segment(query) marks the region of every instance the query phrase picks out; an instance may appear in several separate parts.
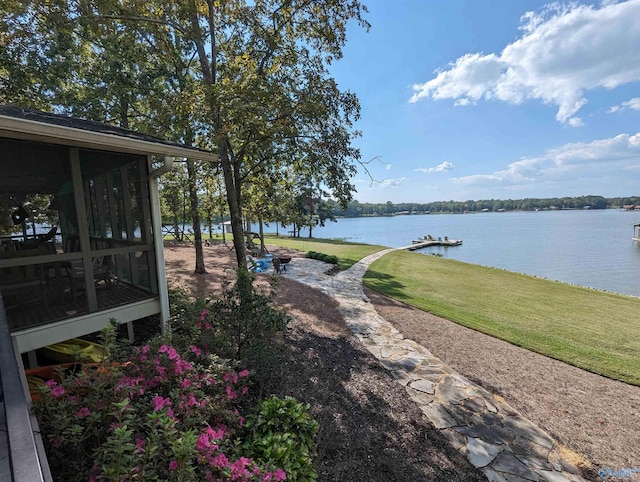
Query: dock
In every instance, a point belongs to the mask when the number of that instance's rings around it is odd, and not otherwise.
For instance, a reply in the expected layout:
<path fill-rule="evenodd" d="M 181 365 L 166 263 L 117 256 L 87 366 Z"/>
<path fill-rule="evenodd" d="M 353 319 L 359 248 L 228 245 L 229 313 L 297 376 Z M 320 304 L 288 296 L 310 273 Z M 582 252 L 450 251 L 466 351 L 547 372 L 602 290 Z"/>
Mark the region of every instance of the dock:
<path fill-rule="evenodd" d="M 424 239 L 420 240 L 414 240 L 412 244 L 410 245 L 399 248 L 400 249 L 411 251 L 433 246 L 458 246 L 462 244 L 462 240 L 446 239 L 447 240 L 435 239 L 430 240 Z"/>

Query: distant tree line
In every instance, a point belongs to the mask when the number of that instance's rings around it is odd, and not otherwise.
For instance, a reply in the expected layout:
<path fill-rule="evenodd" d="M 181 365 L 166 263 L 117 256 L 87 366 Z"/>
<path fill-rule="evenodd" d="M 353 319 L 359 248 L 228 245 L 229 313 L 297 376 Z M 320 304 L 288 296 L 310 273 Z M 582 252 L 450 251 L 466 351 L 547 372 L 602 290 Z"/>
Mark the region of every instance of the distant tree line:
<path fill-rule="evenodd" d="M 451 213 L 479 212 L 551 210 L 556 209 L 598 209 L 619 208 L 630 205 L 640 206 L 640 196 L 608 198 L 602 196 L 588 195 L 587 196 L 538 199 L 534 198 L 498 200 L 494 199 L 487 200 L 449 201 L 442 201 L 426 203 L 393 203 L 389 201 L 385 203 L 361 203 L 356 200 L 349 202 L 346 208 L 342 208 L 336 202 L 331 202 L 334 216 L 345 217 L 380 216 L 402 214 Z"/>

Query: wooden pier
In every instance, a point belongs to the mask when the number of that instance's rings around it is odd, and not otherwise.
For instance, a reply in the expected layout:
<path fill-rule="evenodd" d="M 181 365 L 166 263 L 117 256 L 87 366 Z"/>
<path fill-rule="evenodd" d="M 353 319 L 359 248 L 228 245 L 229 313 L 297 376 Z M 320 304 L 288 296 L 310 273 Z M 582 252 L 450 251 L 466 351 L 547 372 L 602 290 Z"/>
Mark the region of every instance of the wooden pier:
<path fill-rule="evenodd" d="M 436 239 L 430 240 L 425 239 L 421 240 L 416 240 L 410 245 L 399 248 L 405 250 L 412 251 L 432 246 L 458 246 L 462 244 L 462 240 L 458 240 L 448 239 L 444 240 L 440 239 Z"/>

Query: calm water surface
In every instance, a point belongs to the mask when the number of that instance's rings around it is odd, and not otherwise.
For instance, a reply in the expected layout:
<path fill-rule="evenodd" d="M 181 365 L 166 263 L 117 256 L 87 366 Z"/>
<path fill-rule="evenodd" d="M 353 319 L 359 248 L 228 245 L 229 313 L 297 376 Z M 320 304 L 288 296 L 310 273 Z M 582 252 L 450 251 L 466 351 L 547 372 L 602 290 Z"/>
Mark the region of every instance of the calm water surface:
<path fill-rule="evenodd" d="M 396 247 L 409 245 L 413 239 L 429 234 L 463 240 L 463 245 L 456 247 L 434 247 L 417 251 L 425 254 L 440 253 L 445 257 L 476 264 L 485 265 L 628 295 L 640 296 L 640 244 L 632 241 L 633 224 L 640 222 L 640 213 L 626 212 L 615 210 L 579 210 L 565 211 L 485 213 L 458 215 L 421 215 L 386 217 L 342 219 L 313 230 L 314 237 L 329 238 L 342 238 L 349 241 Z"/>

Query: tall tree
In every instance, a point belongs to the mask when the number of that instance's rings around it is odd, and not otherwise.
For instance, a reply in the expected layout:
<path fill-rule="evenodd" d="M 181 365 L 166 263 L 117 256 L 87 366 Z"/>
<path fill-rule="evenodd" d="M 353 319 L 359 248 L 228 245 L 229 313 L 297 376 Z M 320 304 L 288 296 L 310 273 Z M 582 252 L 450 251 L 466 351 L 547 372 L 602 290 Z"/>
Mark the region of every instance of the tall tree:
<path fill-rule="evenodd" d="M 67 76 L 53 76 L 59 83 L 51 82 L 53 95 L 65 91 L 69 78 L 79 85 L 92 85 L 101 70 L 87 67 L 100 62 L 100 55 L 107 55 L 113 64 L 105 64 L 105 79 L 99 84 L 117 83 L 119 87 L 107 90 L 118 94 L 118 102 L 111 102 L 124 123 L 159 114 L 153 103 L 163 95 L 171 97 L 177 92 L 193 94 L 191 112 L 204 122 L 189 126 L 197 142 L 217 148 L 224 179 L 238 266 L 246 267 L 242 220 L 244 183 L 265 164 L 277 163 L 292 170 L 310 169 L 331 194 L 342 202 L 350 201 L 354 188 L 349 179 L 355 173 L 360 154 L 350 143 L 359 133 L 352 127 L 361 109 L 355 94 L 341 91 L 328 70 L 329 63 L 342 56 L 347 24 L 351 19 L 368 28 L 368 23 L 362 18 L 367 9 L 357 0 L 126 0 L 30 0 L 24 9 L 18 1 L 10 4 L 20 13 L 15 19 L 23 18 L 25 13 L 36 12 L 35 21 L 47 25 L 37 31 L 45 38 L 47 27 L 52 31 L 51 45 L 68 50 L 68 61 L 59 63 L 68 67 Z M 176 114 L 167 125 L 177 138 L 187 139 L 183 118 Z M 188 90 L 162 88 L 175 85 L 183 73 L 188 73 Z M 20 57 L 16 52 L 8 57 L 12 67 Z M 45 21 L 43 13 L 47 9 L 56 14 Z M 122 72 L 118 72 L 117 57 L 123 60 Z M 32 46 L 36 59 L 43 50 Z M 103 45 L 95 36 L 104 35 L 107 39 Z M 65 42 L 56 40 L 59 30 Z M 135 88 L 147 89 L 141 95 Z M 147 72 L 154 72 L 143 81 Z M 145 51 L 151 60 L 145 61 Z M 138 80 L 129 84 L 130 77 Z M 83 32 L 94 32 L 82 37 Z"/>

